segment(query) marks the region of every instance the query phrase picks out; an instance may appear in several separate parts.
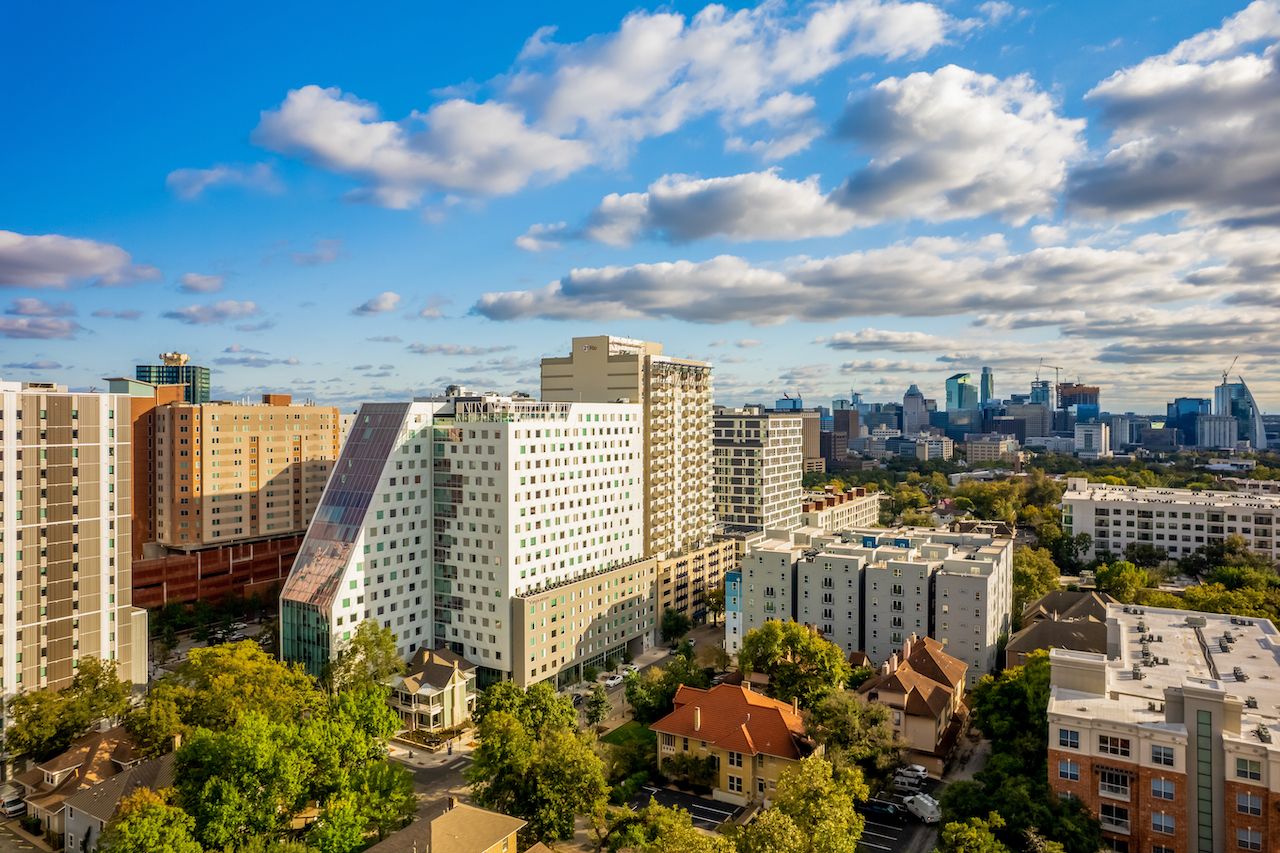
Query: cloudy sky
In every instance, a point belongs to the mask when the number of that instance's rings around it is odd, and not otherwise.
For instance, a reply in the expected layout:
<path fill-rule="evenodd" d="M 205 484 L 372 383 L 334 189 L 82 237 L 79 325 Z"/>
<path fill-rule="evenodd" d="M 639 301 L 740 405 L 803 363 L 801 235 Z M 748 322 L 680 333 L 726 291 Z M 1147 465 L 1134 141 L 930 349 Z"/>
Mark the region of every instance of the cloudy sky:
<path fill-rule="evenodd" d="M 87 386 L 175 348 L 214 368 L 215 393 L 228 398 L 273 390 L 345 404 L 434 392 L 447 383 L 536 392 L 538 357 L 566 352 L 572 335 L 607 333 L 661 340 L 673 354 L 714 360 L 718 399 L 731 403 L 799 392 L 814 403 L 855 388 L 873 399 L 897 399 L 911 381 L 937 397 L 947 374 L 992 365 L 1000 393 L 1024 392 L 1040 361 L 1103 387 L 1105 408 L 1155 410 L 1174 394 L 1206 395 L 1233 357 L 1268 411 L 1280 402 L 1280 0 L 1047 3 L 849 0 L 792 4 L 768 1 L 758 5 L 566 3 L 306 5 L 226 3 L 211 12 L 180 4 L 6 4 L 0 15 L 0 109 L 0 376 Z"/>

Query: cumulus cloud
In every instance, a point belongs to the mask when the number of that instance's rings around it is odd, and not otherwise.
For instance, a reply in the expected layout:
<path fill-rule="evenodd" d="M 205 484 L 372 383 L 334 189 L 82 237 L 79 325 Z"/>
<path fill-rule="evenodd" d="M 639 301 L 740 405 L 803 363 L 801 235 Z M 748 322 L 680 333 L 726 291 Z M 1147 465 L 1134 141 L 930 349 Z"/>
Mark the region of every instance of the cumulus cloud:
<path fill-rule="evenodd" d="M 264 355 L 268 354 L 264 351 L 243 346 L 237 343 L 227 346 L 222 352 L 232 354 L 246 354 Z"/>
<path fill-rule="evenodd" d="M 994 213 L 1016 224 L 1052 208 L 1066 176 L 1067 166 L 1082 154 L 1084 121 L 1059 116 L 1054 100 L 1025 75 L 1002 79 L 949 64 L 933 73 L 918 72 L 903 78 L 890 78 L 852 99 L 839 123 L 838 133 L 864 147 L 873 156 L 867 167 L 853 174 L 832 197 L 869 219 L 912 217 L 940 221 Z"/>
<path fill-rule="evenodd" d="M 433 296 L 428 299 L 426 305 L 417 313 L 419 318 L 431 320 L 434 319 L 440 319 L 444 318 L 443 307 L 451 301 L 438 296 Z"/>
<path fill-rule="evenodd" d="M 3 365 L 5 369 L 40 371 L 45 371 L 62 369 L 63 365 L 59 362 L 45 359 L 23 362 L 11 362 Z"/>
<path fill-rule="evenodd" d="M 913 352 L 943 349 L 950 345 L 947 340 L 930 334 L 916 331 L 899 331 L 865 328 L 854 332 L 840 332 L 828 337 L 815 339 L 815 342 L 835 350 L 862 350 L 866 351 L 887 350 L 906 352 Z"/>
<path fill-rule="evenodd" d="M 223 300 L 215 303 L 188 306 L 162 313 L 163 317 L 191 325 L 208 325 L 221 324 L 231 320 L 243 319 L 258 315 L 259 309 L 256 303 L 251 301 Z M 236 328 L 240 330 L 255 328 L 241 325 Z"/>
<path fill-rule="evenodd" d="M 0 285 L 37 288 L 64 288 L 75 282 L 91 281 L 99 285 L 108 286 L 155 279 L 160 272 L 151 266 L 134 264 L 128 252 L 113 244 L 53 234 L 41 235 L 26 235 L 0 229 Z"/>
<path fill-rule="evenodd" d="M 23 297 L 15 299 L 5 313 L 16 316 L 47 317 L 61 317 L 72 316 L 76 314 L 76 308 L 69 302 L 51 303 L 35 297 Z"/>
<path fill-rule="evenodd" d="M 499 345 L 483 346 L 442 343 L 429 344 L 423 343 L 411 343 L 405 348 L 410 352 L 421 355 L 464 356 L 471 356 L 510 351 L 516 348 L 511 345 Z"/>
<path fill-rule="evenodd" d="M 171 171 L 165 181 L 170 191 L 183 200 L 193 200 L 201 197 L 206 190 L 221 186 L 235 186 L 265 192 L 280 192 L 282 186 L 271 163 L 251 164 L 219 164 L 206 169 L 184 168 Z"/>
<path fill-rule="evenodd" d="M 22 316 L 18 317 L 6 316 L 0 318 L 0 336 L 13 339 L 72 339 L 82 328 L 79 324 L 71 320 L 51 317 L 35 316 Z"/>
<path fill-rule="evenodd" d="M 182 291 L 190 293 L 212 293 L 221 291 L 224 284 L 224 277 L 220 275 L 212 275 L 193 273 L 184 273 L 179 280 L 179 287 Z"/>
<path fill-rule="evenodd" d="M 316 266 L 331 263 L 340 257 L 342 249 L 342 240 L 329 238 L 317 240 L 310 251 L 292 253 L 291 258 L 294 263 L 300 266 Z"/>
<path fill-rule="evenodd" d="M 402 297 L 394 291 L 384 291 L 352 309 L 352 314 L 366 316 L 392 312 L 396 310 L 400 303 Z"/>
<path fill-rule="evenodd" d="M 1101 159 L 1079 166 L 1070 177 L 1069 200 L 1078 210 L 1135 219 L 1183 210 L 1198 220 L 1225 220 L 1237 224 L 1280 223 L 1280 27 L 1280 5 L 1273 0 L 1257 0 L 1219 26 L 1184 41 L 1168 52 L 1122 70 L 1098 84 L 1086 96 L 1112 130 L 1107 153 Z"/>

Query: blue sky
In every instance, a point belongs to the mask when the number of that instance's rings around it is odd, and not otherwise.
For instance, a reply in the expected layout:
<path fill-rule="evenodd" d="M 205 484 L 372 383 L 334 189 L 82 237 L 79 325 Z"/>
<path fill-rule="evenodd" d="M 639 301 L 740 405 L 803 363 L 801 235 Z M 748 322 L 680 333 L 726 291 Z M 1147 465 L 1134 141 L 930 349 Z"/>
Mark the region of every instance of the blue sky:
<path fill-rule="evenodd" d="M 436 392 L 446 383 L 537 392 L 536 359 L 566 351 L 570 336 L 605 332 L 665 341 L 669 352 L 716 361 L 718 398 L 729 403 L 799 392 L 814 402 L 854 388 L 875 399 L 897 398 L 911 381 L 937 397 L 947 374 L 993 364 L 1001 393 L 1023 391 L 1041 359 L 1103 386 L 1108 408 L 1153 410 L 1174 394 L 1205 394 L 1234 355 L 1267 409 L 1279 395 L 1280 267 L 1280 10 L 1275 3 L 911 3 L 849 0 L 811 4 L 633 6 L 628 4 L 382 4 L 355 12 L 346 4 L 222 4 L 216 13 L 167 4 L 10 4 L 0 10 L 0 100 L 7 128 L 0 142 L 0 375 L 88 386 L 176 348 L 213 367 L 216 393 L 227 398 L 278 390 L 342 404 Z"/>

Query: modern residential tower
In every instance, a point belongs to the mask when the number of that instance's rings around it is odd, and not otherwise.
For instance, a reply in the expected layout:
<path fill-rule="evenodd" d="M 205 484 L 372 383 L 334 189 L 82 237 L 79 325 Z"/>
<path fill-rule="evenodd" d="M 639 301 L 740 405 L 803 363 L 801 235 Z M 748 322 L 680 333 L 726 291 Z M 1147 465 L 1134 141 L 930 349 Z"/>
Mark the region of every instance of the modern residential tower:
<path fill-rule="evenodd" d="M 210 402 L 211 396 L 210 369 L 206 367 L 190 364 L 188 355 L 184 353 L 171 352 L 160 354 L 161 365 L 138 365 L 134 374 L 137 380 L 155 385 L 171 385 L 176 384 L 185 386 L 183 398 L 186 402 L 195 404 Z"/>

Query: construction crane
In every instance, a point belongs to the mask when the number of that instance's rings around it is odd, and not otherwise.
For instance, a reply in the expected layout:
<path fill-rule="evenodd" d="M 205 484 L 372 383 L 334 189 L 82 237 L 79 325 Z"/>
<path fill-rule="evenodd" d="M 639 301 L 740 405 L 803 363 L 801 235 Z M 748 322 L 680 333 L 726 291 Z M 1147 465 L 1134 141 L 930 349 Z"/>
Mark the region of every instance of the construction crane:
<path fill-rule="evenodd" d="M 1040 377 L 1040 369 L 1045 367 L 1053 369 L 1055 372 L 1055 388 L 1060 382 L 1060 371 L 1065 368 L 1049 364 L 1045 364 L 1043 358 L 1041 358 L 1036 374 L 1036 380 L 1039 381 Z"/>
<path fill-rule="evenodd" d="M 1230 371 L 1238 361 L 1239 356 L 1238 355 L 1233 358 L 1231 363 L 1227 369 L 1222 373 L 1223 379 L 1222 385 L 1228 384 L 1229 379 L 1228 379 Z"/>

